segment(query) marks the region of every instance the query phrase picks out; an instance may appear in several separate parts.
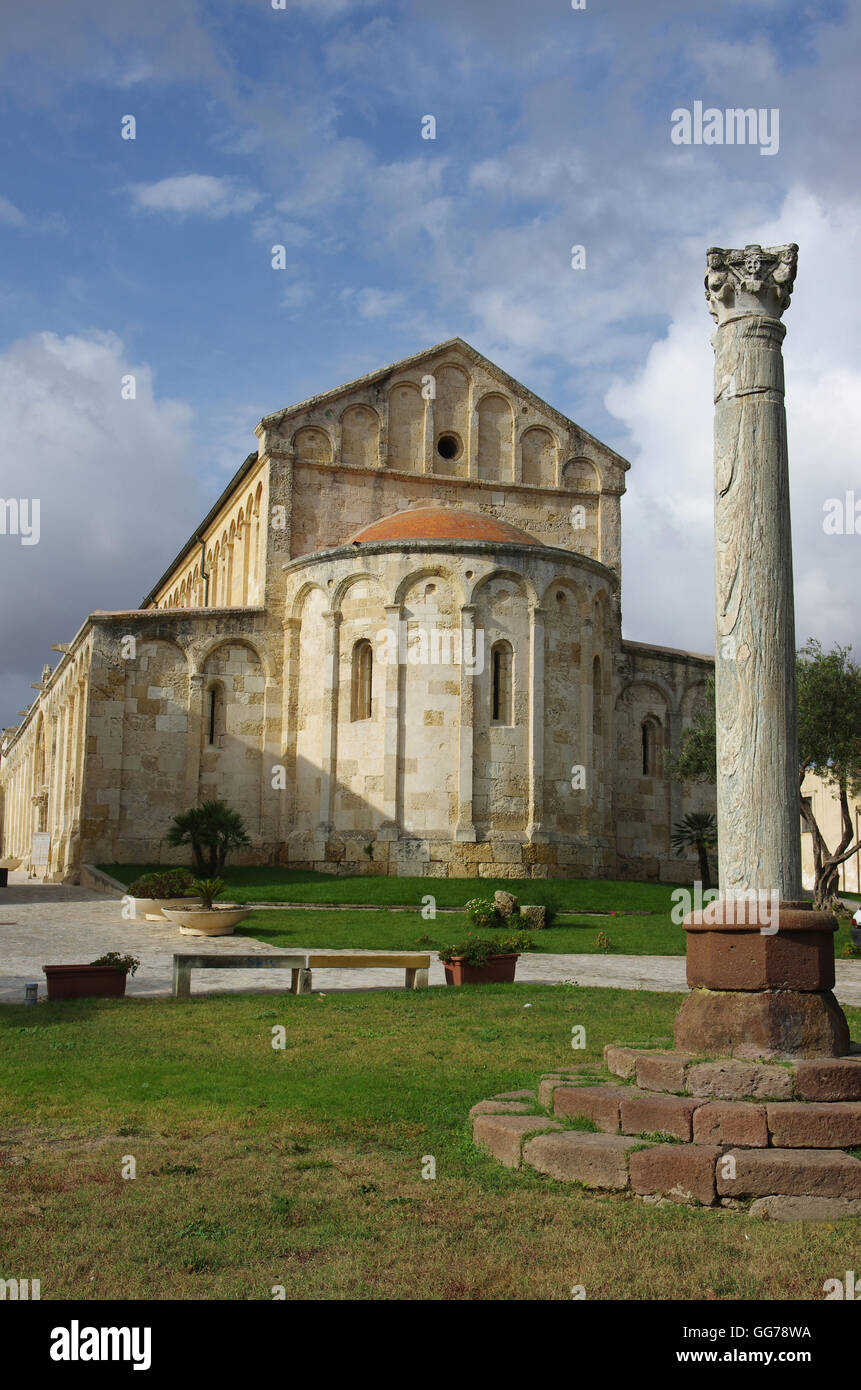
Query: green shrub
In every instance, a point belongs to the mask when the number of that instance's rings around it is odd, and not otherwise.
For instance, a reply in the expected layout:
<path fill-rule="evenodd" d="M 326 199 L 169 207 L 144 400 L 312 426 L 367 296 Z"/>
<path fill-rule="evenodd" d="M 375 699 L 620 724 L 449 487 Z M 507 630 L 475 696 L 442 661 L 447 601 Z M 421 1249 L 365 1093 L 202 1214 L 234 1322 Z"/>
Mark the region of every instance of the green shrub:
<path fill-rule="evenodd" d="M 175 868 L 161 872 L 145 874 L 129 884 L 127 891 L 130 896 L 147 899 L 160 900 L 184 897 L 194 877 L 187 868 Z"/>
<path fill-rule="evenodd" d="M 469 918 L 477 927 L 486 929 L 503 925 L 503 919 L 493 901 L 489 899 L 474 898 L 465 902 L 465 910 Z"/>

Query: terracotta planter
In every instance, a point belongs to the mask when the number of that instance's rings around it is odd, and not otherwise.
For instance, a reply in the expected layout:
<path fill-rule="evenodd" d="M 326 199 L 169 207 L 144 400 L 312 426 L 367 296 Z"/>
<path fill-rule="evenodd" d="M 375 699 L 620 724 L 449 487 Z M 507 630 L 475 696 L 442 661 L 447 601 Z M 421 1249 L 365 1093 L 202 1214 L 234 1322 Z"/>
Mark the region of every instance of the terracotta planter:
<path fill-rule="evenodd" d="M 455 957 L 449 962 L 444 962 L 446 985 L 488 984 L 514 981 L 517 961 L 520 953 L 509 953 L 490 956 L 486 963 L 480 965 L 466 963 L 462 957 Z"/>
<path fill-rule="evenodd" d="M 231 905 L 220 905 L 211 909 L 197 908 L 163 908 L 163 914 L 166 919 L 178 925 L 182 934 L 202 936 L 218 936 L 232 933 L 236 925 L 250 914 L 250 909 Z"/>
<path fill-rule="evenodd" d="M 49 1001 L 65 1000 L 92 997 L 121 997 L 125 995 L 127 973 L 108 965 L 69 964 L 65 965 L 47 965 L 42 967 L 47 979 L 47 996 Z"/>

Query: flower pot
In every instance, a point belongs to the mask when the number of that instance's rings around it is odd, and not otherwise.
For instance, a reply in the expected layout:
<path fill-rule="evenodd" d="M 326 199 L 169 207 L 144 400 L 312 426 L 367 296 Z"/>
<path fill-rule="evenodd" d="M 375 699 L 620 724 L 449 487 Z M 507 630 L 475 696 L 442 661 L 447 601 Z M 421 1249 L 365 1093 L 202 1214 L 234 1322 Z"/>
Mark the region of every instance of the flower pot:
<path fill-rule="evenodd" d="M 127 972 L 108 965 L 67 964 L 63 965 L 48 965 L 41 967 L 47 978 L 47 996 L 49 1001 L 94 997 L 121 997 L 125 995 Z"/>
<path fill-rule="evenodd" d="M 486 984 L 508 982 L 513 982 L 515 978 L 516 964 L 520 953 L 507 953 L 490 956 L 485 964 L 467 964 L 462 957 L 455 957 L 449 962 L 444 962 L 446 985 Z"/>
<path fill-rule="evenodd" d="M 129 901 L 133 907 L 133 916 L 130 920 L 138 921 L 149 920 L 166 921 L 162 911 L 166 907 L 193 907 L 199 904 L 196 900 L 185 898 L 159 899 L 139 898 L 126 895 L 123 904 L 124 909 Z"/>
<path fill-rule="evenodd" d="M 175 908 L 163 907 L 163 914 L 166 919 L 178 925 L 182 934 L 202 936 L 217 936 L 231 934 L 235 926 L 250 914 L 250 909 L 234 905 L 219 905 L 209 909 L 198 907 Z"/>

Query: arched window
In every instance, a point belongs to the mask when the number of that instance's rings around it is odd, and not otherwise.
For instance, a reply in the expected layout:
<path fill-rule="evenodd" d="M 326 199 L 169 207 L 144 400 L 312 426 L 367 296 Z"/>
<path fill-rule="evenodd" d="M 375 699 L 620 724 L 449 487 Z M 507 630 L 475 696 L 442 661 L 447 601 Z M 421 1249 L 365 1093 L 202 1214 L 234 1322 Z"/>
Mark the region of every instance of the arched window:
<path fill-rule="evenodd" d="M 642 722 L 641 731 L 642 765 L 642 776 L 647 777 L 659 777 L 661 773 L 662 741 L 661 734 L 661 728 L 657 720 L 651 716 Z"/>
<path fill-rule="evenodd" d="M 351 707 L 351 721 L 356 721 L 372 718 L 373 650 L 369 640 L 362 639 L 354 644 L 352 662 Z"/>
<path fill-rule="evenodd" d="M 492 722 L 504 725 L 513 725 L 513 653 L 509 642 L 504 641 L 494 644 L 491 653 L 491 714 Z"/>

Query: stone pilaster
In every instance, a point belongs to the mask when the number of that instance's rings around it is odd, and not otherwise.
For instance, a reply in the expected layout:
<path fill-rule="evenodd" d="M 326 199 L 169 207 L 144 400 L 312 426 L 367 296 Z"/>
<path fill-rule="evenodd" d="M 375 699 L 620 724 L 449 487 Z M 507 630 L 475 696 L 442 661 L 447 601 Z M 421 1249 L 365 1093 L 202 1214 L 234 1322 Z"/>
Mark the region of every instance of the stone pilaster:
<path fill-rule="evenodd" d="M 544 722 L 545 610 L 535 606 L 530 608 L 530 659 L 528 748 L 529 794 L 527 835 L 532 842 L 547 839 L 542 828 L 544 779 Z"/>
<path fill-rule="evenodd" d="M 335 785 L 337 758 L 337 709 L 339 690 L 339 639 L 340 613 L 327 611 L 322 614 L 325 625 L 324 689 L 322 695 L 322 711 L 321 766 L 319 834 L 328 834 L 333 822 Z"/>
<path fill-rule="evenodd" d="M 456 841 L 475 842 L 476 832 L 473 819 L 474 707 L 475 681 L 476 677 L 464 661 L 467 655 L 476 653 L 475 640 L 475 606 L 465 604 L 461 609 L 461 643 L 459 745 L 458 778 L 458 813 L 455 837 Z"/>
<path fill-rule="evenodd" d="M 789 302 L 796 270 L 797 246 L 764 249 L 754 245 L 741 250 L 709 250 L 705 297 L 718 326 L 712 340 L 715 351 L 715 510 L 717 787 L 721 893 L 776 890 L 782 900 L 798 899 L 801 892 L 794 611 L 783 364 L 781 350 L 785 329 L 780 319 Z"/>
<path fill-rule="evenodd" d="M 376 836 L 382 840 L 397 840 L 399 827 L 398 786 L 399 782 L 398 763 L 400 751 L 401 699 L 401 677 L 399 640 L 402 609 L 400 604 L 386 605 L 387 639 L 383 697 L 384 703 L 383 807 L 383 818 Z"/>

